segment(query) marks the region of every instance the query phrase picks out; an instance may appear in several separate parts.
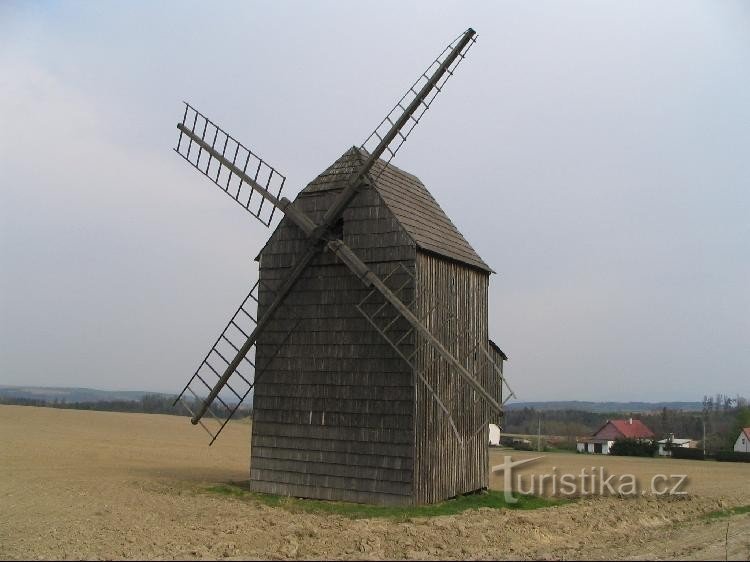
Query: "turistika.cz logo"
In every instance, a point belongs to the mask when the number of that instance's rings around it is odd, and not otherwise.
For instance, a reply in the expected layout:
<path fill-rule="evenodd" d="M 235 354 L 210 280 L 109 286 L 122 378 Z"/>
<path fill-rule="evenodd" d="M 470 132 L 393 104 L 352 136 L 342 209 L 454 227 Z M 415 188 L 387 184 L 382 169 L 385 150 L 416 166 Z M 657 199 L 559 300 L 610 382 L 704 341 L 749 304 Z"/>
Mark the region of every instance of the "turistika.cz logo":
<path fill-rule="evenodd" d="M 554 465 L 551 472 L 540 474 L 521 474 L 513 469 L 545 458 L 541 456 L 513 461 L 511 456 L 505 455 L 503 464 L 492 466 L 492 472 L 498 473 L 502 472 L 504 477 L 504 490 L 505 500 L 509 503 L 515 503 L 519 499 L 513 494 L 528 495 L 565 496 L 570 497 L 604 495 L 620 496 L 624 497 L 651 494 L 659 496 L 667 495 L 674 496 L 686 495 L 687 475 L 681 474 L 656 474 L 651 478 L 648 486 L 644 487 L 634 474 L 609 474 L 604 466 L 583 467 L 579 473 L 568 473 L 560 471 Z"/>

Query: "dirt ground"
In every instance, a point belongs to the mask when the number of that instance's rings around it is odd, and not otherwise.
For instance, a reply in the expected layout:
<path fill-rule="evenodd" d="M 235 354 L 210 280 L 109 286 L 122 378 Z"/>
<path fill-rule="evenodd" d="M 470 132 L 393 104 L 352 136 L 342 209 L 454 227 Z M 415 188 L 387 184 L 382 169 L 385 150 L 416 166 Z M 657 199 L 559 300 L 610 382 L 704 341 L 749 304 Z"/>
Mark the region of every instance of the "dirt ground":
<path fill-rule="evenodd" d="M 216 444 L 208 449 L 204 433 L 179 417 L 0 406 L 0 559 L 193 558 L 410 558 L 681 559 L 748 559 L 750 555 L 750 513 L 707 521 L 701 515 L 727 507 L 750 504 L 750 465 L 665 459 L 629 459 L 566 454 L 545 454 L 543 459 L 524 465 L 522 475 L 571 472 L 596 464 L 611 474 L 633 473 L 648 484 L 654 474 L 688 474 L 687 496 L 590 497 L 562 506 L 531 511 L 481 509 L 451 516 L 412 519 L 406 523 L 382 519 L 351 520 L 341 516 L 291 512 L 245 500 L 205 493 L 207 485 L 247 479 L 249 450 L 249 425 L 232 423 Z M 493 450 L 491 464 L 502 464 L 505 452 Z M 504 480 L 500 475 L 492 478 L 491 487 L 501 488 Z M 513 461 L 539 455 L 513 452 Z"/>

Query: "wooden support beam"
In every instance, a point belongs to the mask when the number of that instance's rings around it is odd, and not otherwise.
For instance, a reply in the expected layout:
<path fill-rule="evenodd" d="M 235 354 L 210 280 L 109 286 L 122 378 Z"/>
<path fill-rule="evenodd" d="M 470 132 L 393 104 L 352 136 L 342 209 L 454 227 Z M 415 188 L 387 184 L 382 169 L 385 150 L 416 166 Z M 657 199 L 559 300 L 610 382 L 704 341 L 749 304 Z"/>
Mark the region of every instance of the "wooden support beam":
<path fill-rule="evenodd" d="M 388 301 L 409 323 L 420 335 L 426 339 L 429 343 L 487 403 L 489 407 L 499 414 L 502 410 L 501 406 L 474 377 L 442 344 L 421 322 L 409 309 L 380 279 L 342 240 L 334 240 L 327 243 L 327 248 L 346 264 L 367 287 L 375 287 Z"/>
<path fill-rule="evenodd" d="M 315 223 L 307 217 L 304 213 L 297 209 L 291 201 L 285 197 L 279 199 L 258 183 L 251 177 L 216 150 L 208 143 L 202 139 L 181 123 L 177 123 L 177 128 L 210 155 L 210 156 L 218 161 L 265 199 L 278 208 L 287 216 L 309 237 L 312 235 L 316 227 Z"/>

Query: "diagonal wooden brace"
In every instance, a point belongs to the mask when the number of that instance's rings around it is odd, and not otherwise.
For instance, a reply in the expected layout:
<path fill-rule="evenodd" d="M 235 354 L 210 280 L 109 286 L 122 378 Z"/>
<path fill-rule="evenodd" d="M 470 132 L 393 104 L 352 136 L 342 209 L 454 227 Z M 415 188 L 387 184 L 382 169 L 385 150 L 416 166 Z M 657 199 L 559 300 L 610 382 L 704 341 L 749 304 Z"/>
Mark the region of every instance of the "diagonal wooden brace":
<path fill-rule="evenodd" d="M 327 243 L 327 248 L 346 264 L 357 277 L 368 287 L 375 287 L 409 323 L 419 335 L 425 338 L 428 342 L 459 374 L 483 399 L 492 410 L 499 414 L 503 409 L 484 387 L 442 344 L 420 321 L 411 311 L 380 279 L 342 240 L 334 240 Z"/>

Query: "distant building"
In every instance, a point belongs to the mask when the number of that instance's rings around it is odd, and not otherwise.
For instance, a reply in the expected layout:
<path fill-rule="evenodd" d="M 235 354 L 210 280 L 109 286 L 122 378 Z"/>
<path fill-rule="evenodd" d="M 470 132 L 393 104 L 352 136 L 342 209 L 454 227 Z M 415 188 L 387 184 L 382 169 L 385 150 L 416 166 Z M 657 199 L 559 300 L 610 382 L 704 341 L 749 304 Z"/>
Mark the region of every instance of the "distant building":
<path fill-rule="evenodd" d="M 734 448 L 734 452 L 741 452 L 750 453 L 750 427 L 745 427 L 747 428 L 743 428 L 735 443 Z"/>
<path fill-rule="evenodd" d="M 671 449 L 679 447 L 682 448 L 696 448 L 698 442 L 694 440 L 681 438 L 677 438 L 671 437 L 657 441 L 658 449 L 658 456 L 671 456 Z M 671 440 L 671 445 L 667 445 Z"/>
<path fill-rule="evenodd" d="M 654 435 L 652 431 L 639 420 L 634 420 L 630 418 L 626 420 L 609 420 L 598 430 L 590 437 L 577 440 L 577 448 L 578 452 L 600 454 L 609 454 L 614 441 L 618 439 L 634 439 L 638 440 L 653 439 Z"/>

